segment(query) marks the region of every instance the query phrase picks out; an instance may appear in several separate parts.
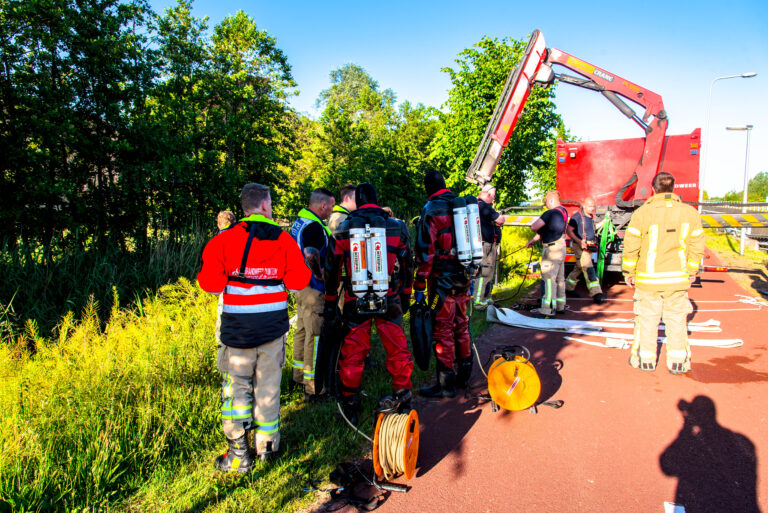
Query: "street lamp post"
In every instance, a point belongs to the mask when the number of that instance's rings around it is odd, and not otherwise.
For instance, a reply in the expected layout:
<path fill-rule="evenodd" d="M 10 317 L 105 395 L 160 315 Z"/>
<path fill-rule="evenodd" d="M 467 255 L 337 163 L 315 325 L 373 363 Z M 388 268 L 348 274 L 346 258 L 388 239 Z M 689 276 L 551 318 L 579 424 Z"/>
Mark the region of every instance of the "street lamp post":
<path fill-rule="evenodd" d="M 726 127 L 726 130 L 733 131 L 746 131 L 746 153 L 745 160 L 744 179 L 743 200 L 743 204 L 746 204 L 748 199 L 748 179 L 749 157 L 749 145 L 750 133 L 754 125 L 748 124 L 744 126 Z M 740 251 L 740 255 L 744 256 L 746 233 L 746 229 L 743 225 L 741 229 Z M 746 205 L 743 205 L 742 210 L 742 214 L 746 213 Z"/>
<path fill-rule="evenodd" d="M 705 144 L 701 145 L 704 147 L 704 160 L 700 171 L 699 184 L 699 203 L 698 208 L 700 214 L 701 212 L 701 203 L 703 199 L 704 185 L 704 180 L 706 173 L 708 160 L 711 146 L 709 138 L 711 101 L 712 97 L 712 90 L 716 81 L 734 78 L 750 78 L 758 75 L 754 71 L 740 74 L 724 76 L 715 78 L 711 83 L 709 93 L 706 113 L 705 134 L 702 138 Z"/>

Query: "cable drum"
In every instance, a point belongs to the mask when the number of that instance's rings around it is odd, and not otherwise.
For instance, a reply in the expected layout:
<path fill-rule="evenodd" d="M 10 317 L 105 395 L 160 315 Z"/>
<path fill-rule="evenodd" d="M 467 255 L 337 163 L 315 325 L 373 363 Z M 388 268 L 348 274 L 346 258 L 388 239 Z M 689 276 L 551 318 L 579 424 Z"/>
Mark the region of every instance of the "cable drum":
<path fill-rule="evenodd" d="M 414 476 L 418 454 L 419 438 L 419 422 L 416 410 L 411 410 L 408 414 L 380 413 L 377 419 L 374 435 L 373 448 L 373 466 L 377 477 L 389 480 L 398 474 L 404 474 L 407 480 Z"/>
<path fill-rule="evenodd" d="M 520 346 L 515 346 L 523 350 L 523 354 L 508 351 L 507 354 L 497 354 L 495 360 L 487 373 L 489 394 L 494 402 L 503 408 L 510 411 L 521 411 L 535 405 L 539 398 L 541 391 L 541 381 L 533 365 L 529 360 L 531 354 L 527 349 Z"/>

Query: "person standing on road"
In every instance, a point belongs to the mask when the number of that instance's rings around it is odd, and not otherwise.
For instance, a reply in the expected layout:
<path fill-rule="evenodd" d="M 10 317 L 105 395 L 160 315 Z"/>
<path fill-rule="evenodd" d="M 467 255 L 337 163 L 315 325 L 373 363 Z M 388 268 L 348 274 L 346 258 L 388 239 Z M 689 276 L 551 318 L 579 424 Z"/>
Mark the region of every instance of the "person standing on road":
<path fill-rule="evenodd" d="M 604 225 L 605 219 L 595 225 L 595 200 L 591 197 L 586 197 L 583 202 L 581 209 L 574 214 L 570 220 L 566 229 L 566 233 L 573 242 L 572 247 L 576 263 L 573 269 L 566 279 L 566 292 L 572 292 L 576 288 L 580 275 L 584 275 L 586 285 L 590 296 L 596 304 L 604 304 L 604 296 L 592 260 L 592 253 L 589 248 L 596 243 L 596 231 Z"/>
<path fill-rule="evenodd" d="M 568 222 L 568 212 L 560 203 L 560 194 L 556 189 L 547 193 L 545 197 L 545 205 L 547 209 L 531 226 L 531 230 L 535 233 L 534 237 L 526 243 L 526 247 L 530 247 L 536 242 L 541 240 L 543 247 L 540 264 L 542 284 L 542 294 L 540 315 L 548 318 L 556 313 L 561 314 L 565 313 L 565 305 L 566 301 L 565 292 L 564 262 L 566 253 L 565 246 L 565 233 Z"/>
<path fill-rule="evenodd" d="M 307 265 L 312 271 L 312 277 L 308 286 L 296 293 L 297 317 L 296 330 L 294 334 L 293 361 L 293 379 L 291 389 L 299 385 L 303 385 L 306 400 L 322 391 L 315 389 L 315 359 L 322 326 L 325 287 L 323 277 L 323 268 L 331 237 L 331 231 L 324 222 L 331 214 L 335 201 L 332 193 L 324 188 L 318 188 L 311 193 L 308 207 L 301 210 L 289 233 L 298 244 L 305 258 Z"/>
<path fill-rule="evenodd" d="M 216 458 L 215 465 L 221 471 L 247 472 L 251 469 L 253 454 L 246 432 L 255 428 L 255 452 L 263 460 L 279 449 L 280 389 L 281 371 L 285 358 L 286 334 L 288 330 L 287 289 L 302 289 L 309 283 L 310 273 L 296 244 L 273 220 L 269 189 L 261 184 L 250 183 L 244 186 L 241 195 L 242 207 L 246 217 L 239 223 L 210 240 L 203 251 L 203 265 L 197 279 L 202 289 L 222 297 L 221 331 L 217 367 L 222 374 L 222 427 L 228 442 L 228 452 Z"/>
<path fill-rule="evenodd" d="M 433 341 L 436 358 L 437 381 L 433 386 L 420 388 L 420 394 L 427 397 L 455 397 L 456 387 L 466 388 L 472 369 L 472 361 L 467 305 L 469 301 L 470 275 L 459 260 L 455 247 L 455 229 L 453 217 L 453 203 L 456 197 L 446 186 L 443 176 L 438 171 L 429 171 L 425 176 L 424 183 L 428 200 L 422 211 L 417 227 L 416 252 L 417 271 L 414 283 L 414 300 L 419 303 L 424 303 L 426 299 L 433 313 Z M 425 299 L 427 284 L 429 296 Z"/>
<path fill-rule="evenodd" d="M 634 289 L 634 337 L 629 362 L 632 367 L 646 371 L 654 371 L 656 367 L 658 331 L 659 322 L 663 317 L 666 333 L 666 361 L 669 372 L 673 374 L 683 374 L 691 371 L 691 353 L 687 335 L 687 315 L 693 311 L 688 296 L 688 290 L 698 271 L 705 247 L 705 239 L 700 217 L 695 208 L 685 204 L 673 193 L 675 180 L 674 175 L 661 171 L 652 181 L 653 196 L 634 212 L 626 230 L 622 260 L 622 269 L 627 285 Z"/>
<path fill-rule="evenodd" d="M 478 197 L 478 203 L 481 226 L 481 232 L 483 244 L 483 256 L 481 264 L 480 275 L 476 282 L 474 308 L 482 310 L 492 303 L 491 296 L 494 283 L 493 279 L 498 262 L 499 250 L 502 234 L 501 228 L 508 216 L 502 215 L 493 208 L 496 196 L 496 189 L 491 183 L 484 185 Z"/>
<path fill-rule="evenodd" d="M 386 291 L 383 297 L 370 294 L 358 297 L 360 291 L 352 288 L 360 285 L 347 278 L 344 282 L 344 298 L 343 319 L 349 330 L 343 341 L 339 366 L 339 374 L 341 382 L 341 403 L 345 415 L 352 424 L 357 424 L 361 401 L 359 397 L 365 359 L 370 350 L 371 331 L 374 324 L 386 352 L 386 367 L 392 378 L 394 398 L 406 406 L 410 405 L 412 394 L 411 376 L 413 365 L 402 323 L 402 317 L 410 304 L 413 276 L 413 267 L 409 232 L 404 222 L 392 218 L 378 204 L 376 189 L 370 183 L 362 183 L 356 189 L 355 198 L 357 207 L 339 227 L 333 252 L 328 261 L 324 317 L 329 320 L 336 314 L 337 294 L 343 271 L 354 280 L 353 268 L 361 267 L 371 273 L 376 263 L 367 259 L 358 250 L 362 245 L 362 252 L 366 251 L 365 246 L 377 242 L 360 242 L 359 233 L 366 227 L 383 228 L 385 233 L 382 250 L 386 257 L 381 271 L 387 274 Z"/>
<path fill-rule="evenodd" d="M 333 234 L 335 235 L 338 230 L 339 225 L 345 220 L 346 220 L 350 213 L 356 209 L 355 196 L 356 185 L 349 183 L 347 183 L 341 187 L 339 195 L 340 203 L 333 206 L 332 212 L 328 222 L 328 226 Z"/>

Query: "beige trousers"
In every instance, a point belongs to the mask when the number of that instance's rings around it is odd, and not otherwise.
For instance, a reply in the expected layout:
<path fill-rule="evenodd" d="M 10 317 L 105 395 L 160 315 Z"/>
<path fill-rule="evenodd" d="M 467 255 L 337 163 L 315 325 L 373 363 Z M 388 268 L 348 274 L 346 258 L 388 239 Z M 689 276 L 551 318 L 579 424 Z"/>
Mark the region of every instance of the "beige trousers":
<path fill-rule="evenodd" d="M 324 294 L 307 286 L 296 294 L 297 312 L 297 321 L 293 349 L 293 380 L 298 383 L 303 383 L 305 393 L 314 394 L 315 362 L 315 356 L 323 322 L 322 314 L 324 306 Z"/>
<path fill-rule="evenodd" d="M 591 252 L 588 250 L 583 250 L 579 244 L 572 244 L 573 252 L 576 259 L 576 263 L 573 269 L 566 279 L 566 290 L 571 291 L 575 290 L 581 274 L 583 274 L 587 288 L 591 297 L 602 292 L 600 284 L 593 265 Z"/>
<path fill-rule="evenodd" d="M 565 246 L 565 240 L 564 236 L 554 242 L 549 244 L 544 244 L 541 259 L 541 270 L 542 296 L 540 312 L 544 315 L 553 315 L 556 310 L 563 310 L 565 307 L 565 286 L 564 263 L 566 253 Z"/>
<path fill-rule="evenodd" d="M 280 410 L 279 399 L 282 367 L 285 361 L 285 350 L 286 334 L 272 341 L 253 348 L 244 349 L 220 345 L 217 360 L 217 368 L 222 374 L 222 426 L 227 439 L 235 439 L 241 437 L 247 428 L 255 427 L 255 448 L 258 454 L 278 450 L 280 438 L 279 431 Z M 267 445 L 271 442 L 271 448 Z"/>
<path fill-rule="evenodd" d="M 477 279 L 475 285 L 475 304 L 480 305 L 486 305 L 490 299 L 493 287 L 494 276 L 498 258 L 498 254 L 499 244 L 493 243 L 483 242 L 483 257 L 481 263 L 480 275 Z"/>
<path fill-rule="evenodd" d="M 666 358 L 668 369 L 674 363 L 683 363 L 686 369 L 690 371 L 690 363 L 691 353 L 687 333 L 687 315 L 692 312 L 692 306 L 688 298 L 687 290 L 677 291 L 649 291 L 635 288 L 634 297 L 634 311 L 635 315 L 634 340 L 631 350 L 630 362 L 632 366 L 639 367 L 641 361 L 656 365 L 658 328 L 660 320 L 664 321 L 666 333 Z"/>

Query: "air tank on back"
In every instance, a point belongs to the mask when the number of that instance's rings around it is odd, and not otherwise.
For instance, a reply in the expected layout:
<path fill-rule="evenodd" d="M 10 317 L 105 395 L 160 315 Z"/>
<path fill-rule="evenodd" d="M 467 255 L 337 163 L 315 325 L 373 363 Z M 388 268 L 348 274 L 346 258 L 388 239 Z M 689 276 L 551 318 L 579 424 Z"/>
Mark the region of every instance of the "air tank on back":
<path fill-rule="evenodd" d="M 454 231 L 454 236 L 458 259 L 463 266 L 470 266 L 472 259 L 472 251 L 470 235 L 469 221 L 467 213 L 467 206 L 465 198 L 461 197 L 457 197 L 452 200 Z"/>
<path fill-rule="evenodd" d="M 470 242 L 472 259 L 472 263 L 478 267 L 481 263 L 483 255 L 483 250 L 480 220 L 478 202 L 476 197 L 472 196 L 466 196 L 465 199 L 467 207 L 468 224 L 470 233 Z"/>
<path fill-rule="evenodd" d="M 374 295 L 381 297 L 386 295 L 388 288 L 388 272 L 387 257 L 386 234 L 386 220 L 378 215 L 370 219 L 370 224 L 365 227 L 369 238 L 367 243 L 368 255 L 368 269 L 372 280 L 371 284 Z"/>

